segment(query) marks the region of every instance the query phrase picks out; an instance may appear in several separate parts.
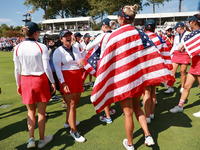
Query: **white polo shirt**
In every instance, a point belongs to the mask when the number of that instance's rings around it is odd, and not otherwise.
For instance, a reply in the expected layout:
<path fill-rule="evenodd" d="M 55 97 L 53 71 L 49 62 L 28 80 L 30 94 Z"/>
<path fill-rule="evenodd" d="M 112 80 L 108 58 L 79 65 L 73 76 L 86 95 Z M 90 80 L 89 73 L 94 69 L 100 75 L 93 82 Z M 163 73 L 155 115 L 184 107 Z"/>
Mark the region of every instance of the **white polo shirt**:
<path fill-rule="evenodd" d="M 53 58 L 53 62 L 55 67 L 56 73 L 60 82 L 62 83 L 64 82 L 63 73 L 62 75 L 62 70 L 76 70 L 80 69 L 78 65 L 79 62 L 82 58 L 81 54 L 78 48 L 77 48 L 73 46 L 72 47 L 72 51 L 75 59 L 73 61 L 73 59 L 69 52 L 68 52 L 61 46 L 57 48 L 54 52 Z"/>
<path fill-rule="evenodd" d="M 14 49 L 13 60 L 15 64 L 15 75 L 17 83 L 18 86 L 20 84 L 19 78 L 18 80 L 20 73 L 20 64 L 21 66 L 21 75 L 37 75 L 37 76 L 41 75 L 45 72 L 52 84 L 54 81 L 50 66 L 49 65 L 49 56 L 47 47 L 43 44 L 35 41 L 26 40 L 28 41 L 24 41 L 16 46 L 15 47 Z"/>
<path fill-rule="evenodd" d="M 90 50 L 97 45 L 101 43 L 101 51 L 100 58 L 102 58 L 104 52 L 106 47 L 107 42 L 111 34 L 111 32 L 106 32 L 108 33 L 103 33 L 99 35 L 95 38 L 93 42 L 89 43 L 86 47 L 86 51 L 89 51 Z"/>
<path fill-rule="evenodd" d="M 85 42 L 83 41 L 80 43 L 83 49 L 82 53 L 81 54 L 84 60 L 86 56 L 88 52 L 89 51 L 83 50 L 87 48 L 85 47 L 87 46 Z M 88 42 L 88 44 L 89 44 L 89 43 Z"/>
<path fill-rule="evenodd" d="M 186 31 L 185 31 L 181 39 L 179 34 L 177 34 L 175 35 L 174 42 L 173 46 L 170 52 L 171 56 L 175 50 L 178 50 L 179 46 L 183 45 L 184 44 L 184 40 L 185 36 L 189 34 L 190 33 L 192 32 Z"/>
<path fill-rule="evenodd" d="M 73 46 L 79 49 L 80 53 L 84 52 L 83 51 L 83 48 L 81 44 L 80 43 L 76 41 L 76 42 Z"/>

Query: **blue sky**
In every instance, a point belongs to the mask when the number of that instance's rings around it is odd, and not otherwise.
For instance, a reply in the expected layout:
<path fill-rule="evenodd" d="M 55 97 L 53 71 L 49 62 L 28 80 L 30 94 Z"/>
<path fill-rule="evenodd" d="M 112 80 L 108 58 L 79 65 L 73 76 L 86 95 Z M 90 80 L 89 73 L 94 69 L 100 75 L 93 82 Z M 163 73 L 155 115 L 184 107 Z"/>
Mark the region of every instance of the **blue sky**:
<path fill-rule="evenodd" d="M 23 4 L 25 0 L 2 0 L 1 5 L 0 14 L 0 25 L 4 23 L 8 25 L 16 26 L 20 26 L 24 24 L 22 21 L 24 19 L 23 14 L 25 14 L 29 11 L 32 10 L 32 7 L 27 8 L 24 4 L 23 6 Z M 171 0 L 170 2 L 166 2 L 163 8 L 162 4 L 158 7 L 156 7 L 156 13 L 179 12 L 178 11 L 179 0 Z M 198 4 L 200 0 L 183 0 L 182 5 L 182 12 L 197 11 L 198 9 Z M 40 10 L 32 14 L 32 21 L 37 22 L 37 23 L 41 22 L 44 11 L 40 9 Z M 148 13 L 153 13 L 152 6 L 148 6 L 150 7 L 144 7 L 142 12 L 140 12 L 141 14 Z"/>

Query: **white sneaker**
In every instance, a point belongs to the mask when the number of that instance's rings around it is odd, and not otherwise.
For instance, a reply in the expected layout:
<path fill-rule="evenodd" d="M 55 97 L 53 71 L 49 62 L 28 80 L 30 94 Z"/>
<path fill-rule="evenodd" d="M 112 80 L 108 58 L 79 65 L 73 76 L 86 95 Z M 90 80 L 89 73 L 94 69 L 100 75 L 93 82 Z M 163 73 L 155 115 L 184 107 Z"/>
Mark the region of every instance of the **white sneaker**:
<path fill-rule="evenodd" d="M 69 128 L 71 126 L 68 124 L 64 123 L 64 128 Z M 80 124 L 80 122 L 78 121 L 76 121 L 76 126 Z"/>
<path fill-rule="evenodd" d="M 77 132 L 79 131 L 77 131 L 73 133 L 72 132 L 70 129 L 70 135 L 78 142 L 85 142 L 86 139 Z"/>
<path fill-rule="evenodd" d="M 83 86 L 88 86 L 88 84 L 84 83 L 83 82 Z"/>
<path fill-rule="evenodd" d="M 169 112 L 174 113 L 183 112 L 183 107 L 175 106 L 175 107 L 169 110 Z"/>
<path fill-rule="evenodd" d="M 109 111 L 110 115 L 114 115 L 116 112 L 116 110 L 114 109 L 110 109 Z"/>
<path fill-rule="evenodd" d="M 108 118 L 105 116 L 101 116 L 99 117 L 100 121 L 108 123 L 112 123 L 112 121 L 111 117 L 109 118 Z"/>
<path fill-rule="evenodd" d="M 150 114 L 150 118 L 153 119 L 154 119 L 154 114 Z"/>
<path fill-rule="evenodd" d="M 147 124 L 150 124 L 151 122 L 151 118 L 146 118 Z"/>
<path fill-rule="evenodd" d="M 93 83 L 91 82 L 89 82 L 89 85 L 93 87 Z"/>
<path fill-rule="evenodd" d="M 158 103 L 158 101 L 156 99 L 155 105 L 159 104 Z"/>
<path fill-rule="evenodd" d="M 52 141 L 53 137 L 53 135 L 48 135 L 50 136 L 46 136 L 45 135 L 44 140 L 39 140 L 38 144 L 38 148 L 42 148 L 48 144 L 48 143 Z"/>
<path fill-rule="evenodd" d="M 29 139 L 27 143 L 27 148 L 32 148 L 36 147 L 35 142 L 35 138 L 33 137 Z"/>
<path fill-rule="evenodd" d="M 200 111 L 196 113 L 193 113 L 193 116 L 200 118 Z"/>
<path fill-rule="evenodd" d="M 49 101 L 59 100 L 61 100 L 59 99 L 61 98 L 56 95 L 55 95 L 49 99 L 51 100 Z"/>
<path fill-rule="evenodd" d="M 185 88 L 181 88 L 180 91 L 181 95 L 182 93 L 184 89 Z"/>
<path fill-rule="evenodd" d="M 169 86 L 168 90 L 164 91 L 164 93 L 168 93 L 167 94 L 175 92 L 174 91 L 174 89 L 170 87 Z"/>
<path fill-rule="evenodd" d="M 124 139 L 123 142 L 124 147 L 128 150 L 134 150 L 134 146 L 133 145 L 129 146 L 128 144 L 128 140 L 126 139 Z"/>
<path fill-rule="evenodd" d="M 145 145 L 150 146 L 154 145 L 155 144 L 153 139 L 152 136 L 148 135 L 150 136 L 145 137 Z"/>

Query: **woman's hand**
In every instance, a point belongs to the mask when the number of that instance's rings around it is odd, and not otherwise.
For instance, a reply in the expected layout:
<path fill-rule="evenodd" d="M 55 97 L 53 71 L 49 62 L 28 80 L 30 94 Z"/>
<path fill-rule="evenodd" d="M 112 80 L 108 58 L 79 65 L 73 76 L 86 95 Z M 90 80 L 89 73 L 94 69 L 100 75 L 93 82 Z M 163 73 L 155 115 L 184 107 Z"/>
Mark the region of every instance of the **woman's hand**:
<path fill-rule="evenodd" d="M 185 49 L 184 45 L 180 45 L 178 48 L 178 51 L 183 52 L 185 51 Z"/>
<path fill-rule="evenodd" d="M 51 90 L 52 90 L 51 94 L 55 93 L 56 89 L 56 87 L 55 83 L 52 83 L 51 86 Z"/>
<path fill-rule="evenodd" d="M 78 66 L 81 68 L 83 68 L 85 66 L 84 61 L 85 60 L 80 59 L 82 60 L 79 60 Z"/>
<path fill-rule="evenodd" d="M 69 87 L 68 87 L 66 83 L 64 84 L 62 84 L 64 92 L 66 93 L 70 93 Z"/>
<path fill-rule="evenodd" d="M 17 91 L 20 96 L 21 94 L 21 85 L 20 85 L 17 87 Z"/>

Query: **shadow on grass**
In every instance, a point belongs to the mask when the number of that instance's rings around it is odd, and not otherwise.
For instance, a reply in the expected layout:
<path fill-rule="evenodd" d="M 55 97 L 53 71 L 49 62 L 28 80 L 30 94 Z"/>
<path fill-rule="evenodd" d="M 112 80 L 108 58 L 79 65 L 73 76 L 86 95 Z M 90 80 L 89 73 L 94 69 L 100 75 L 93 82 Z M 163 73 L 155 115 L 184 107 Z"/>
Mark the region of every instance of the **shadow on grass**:
<path fill-rule="evenodd" d="M 27 111 L 27 109 L 25 105 L 18 107 L 6 112 L 0 114 L 0 119 L 6 118 L 12 116 L 16 115 L 23 112 Z"/>
<path fill-rule="evenodd" d="M 90 116 L 92 117 L 86 120 L 81 121 L 79 126 L 77 127 L 78 129 L 83 135 L 89 132 L 96 127 L 100 125 L 107 125 L 107 123 L 106 122 L 102 122 L 99 120 L 99 116 L 100 116 L 104 115 L 104 111 L 101 112 L 101 113 L 93 115 L 94 116 Z M 110 107 L 111 109 L 115 109 L 116 111 L 116 113 L 115 114 L 111 116 L 113 123 L 115 120 L 115 119 L 122 115 L 123 112 L 122 111 L 121 107 L 119 103 L 114 103 L 116 104 Z"/>
<path fill-rule="evenodd" d="M 78 105 L 77 104 L 77 108 L 79 107 L 83 107 L 81 106 L 88 104 L 92 104 L 92 102 L 90 100 L 90 95 L 84 97 L 83 96 L 81 97 Z"/>
<path fill-rule="evenodd" d="M 11 136 L 17 133 L 23 131 L 27 131 L 28 133 L 27 122 L 27 118 L 26 118 L 21 121 L 16 122 L 12 124 L 10 124 L 0 129 L 0 141 L 10 137 Z M 9 115 L 8 115 L 0 118 L 5 118 L 11 116 L 15 116 L 20 113 L 26 111 L 27 111 L 25 105 L 14 109 L 11 109 L 13 110 L 6 112 L 8 113 L 13 113 Z M 46 122 L 49 120 L 47 119 L 52 119 L 57 117 L 63 114 L 66 110 L 64 109 L 58 111 L 54 111 L 47 114 L 51 114 L 49 115 L 51 116 L 46 118 Z M 38 119 L 37 114 L 35 118 L 36 120 L 35 129 L 39 128 L 38 127 L 37 121 Z M 60 102 L 59 101 L 55 102 L 55 100 L 53 103 L 49 102 L 49 106 L 50 105 Z M 14 113 L 11 112 L 16 112 Z"/>
<path fill-rule="evenodd" d="M 164 131 L 173 126 L 180 127 L 184 127 L 188 128 L 192 127 L 191 122 L 191 120 L 186 114 L 182 113 L 172 114 L 167 111 L 172 108 L 178 104 L 181 95 L 179 91 L 180 90 L 179 86 L 178 88 L 174 87 L 175 92 L 174 93 L 166 94 L 163 92 L 167 89 L 156 90 L 157 94 L 156 93 L 158 104 L 156 106 L 154 111 L 155 117 L 152 121 L 150 125 L 148 125 L 149 130 L 154 140 L 155 144 L 152 148 L 154 150 L 159 150 L 161 149 L 157 140 L 160 133 Z M 140 129 L 135 132 L 134 131 L 133 138 L 139 137 L 137 136 L 143 135 L 134 145 L 135 149 L 139 148 L 140 146 L 144 144 L 144 139 L 145 141 L 143 129 L 141 127 Z M 184 107 L 184 109 L 187 109 L 193 107 L 197 105 L 200 105 L 200 100 L 198 100 L 191 104 Z"/>
<path fill-rule="evenodd" d="M 153 138 L 155 143 L 154 147 L 153 145 L 152 148 L 154 150 L 158 150 L 163 149 L 159 147 L 159 144 L 157 140 L 160 133 L 164 131 L 173 126 L 178 127 L 183 127 L 188 128 L 192 127 L 191 122 L 192 122 L 191 120 L 186 114 L 182 113 L 172 114 L 168 112 L 163 114 L 162 114 L 156 117 L 150 125 L 148 125 L 148 127 Z M 143 135 L 134 145 L 135 149 L 139 148 L 143 143 L 144 145 L 144 137 Z M 144 133 L 142 129 L 140 129 L 133 134 L 133 138 L 135 138 Z"/>
<path fill-rule="evenodd" d="M 16 115 L 23 112 L 27 111 L 26 105 L 21 106 L 16 108 L 14 108 L 11 110 L 0 114 L 0 119 L 2 119 Z M 47 107 L 51 105 L 56 104 L 61 102 L 61 100 L 58 100 L 54 101 L 49 101 L 47 105 Z"/>
<path fill-rule="evenodd" d="M 19 132 L 24 131 L 28 131 L 27 128 L 27 119 L 23 119 L 22 121 L 19 121 L 12 124 L 6 126 L 0 129 L 0 141 L 5 139 Z"/>

